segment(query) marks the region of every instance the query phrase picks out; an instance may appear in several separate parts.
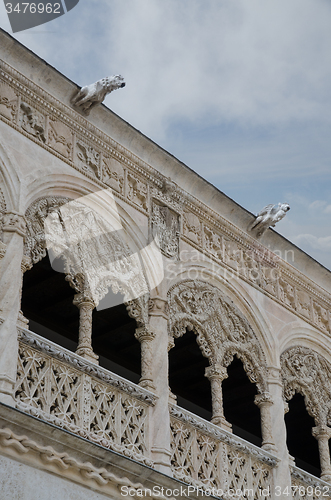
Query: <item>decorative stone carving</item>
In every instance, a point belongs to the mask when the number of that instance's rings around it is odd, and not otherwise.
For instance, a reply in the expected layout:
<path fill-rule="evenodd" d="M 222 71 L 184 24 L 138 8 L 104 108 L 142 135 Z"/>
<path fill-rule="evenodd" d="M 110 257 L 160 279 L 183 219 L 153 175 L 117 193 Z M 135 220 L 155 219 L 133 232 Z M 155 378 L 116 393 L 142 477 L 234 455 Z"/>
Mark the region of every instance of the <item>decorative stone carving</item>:
<path fill-rule="evenodd" d="M 211 385 L 212 407 L 212 415 L 211 422 L 214 424 L 226 429 L 226 430 L 231 431 L 232 427 L 226 420 L 224 416 L 223 404 L 222 389 L 222 383 L 228 376 L 227 370 L 222 366 L 217 365 L 213 365 L 205 368 L 205 375 L 209 380 Z"/>
<path fill-rule="evenodd" d="M 302 290 L 297 289 L 297 311 L 304 316 L 309 319 L 311 314 L 310 315 L 311 307 L 311 302 L 310 297 L 308 293 Z"/>
<path fill-rule="evenodd" d="M 44 143 L 46 142 L 45 129 L 45 117 L 40 113 L 27 104 L 22 102 L 20 107 L 22 111 L 21 118 L 21 126 L 23 130 L 32 135 Z"/>
<path fill-rule="evenodd" d="M 315 323 L 316 323 L 318 327 L 329 333 L 331 329 L 330 324 L 329 314 L 328 311 L 319 304 L 315 302 L 313 304 L 313 311 Z"/>
<path fill-rule="evenodd" d="M 6 232 L 14 232 L 18 234 L 23 237 L 25 236 L 26 230 L 26 222 L 24 216 L 16 212 L 12 211 L 13 212 L 6 212 L 3 217 L 3 231 Z"/>
<path fill-rule="evenodd" d="M 331 425 L 331 401 L 330 397 L 331 391 L 331 365 L 320 355 L 311 349 L 304 347 L 292 347 L 284 352 L 281 356 L 281 365 L 285 399 L 289 401 L 297 391 L 305 397 L 305 404 L 308 412 L 314 419 L 317 426 L 322 426 Z"/>
<path fill-rule="evenodd" d="M 223 255 L 222 242 L 222 237 L 214 231 L 206 226 L 204 228 L 204 242 L 206 250 L 217 258 L 221 260 Z"/>
<path fill-rule="evenodd" d="M 249 323 L 233 302 L 216 288 L 207 283 L 198 280 L 194 281 L 186 280 L 172 287 L 168 292 L 169 314 L 169 334 L 175 338 L 183 335 L 187 329 L 192 330 L 197 336 L 197 342 L 204 356 L 208 358 L 211 365 L 216 364 L 227 367 L 231 362 L 234 355 L 241 359 L 247 374 L 251 382 L 256 383 L 258 390 L 262 393 L 267 390 L 267 379 L 266 360 L 260 345 Z"/>
<path fill-rule="evenodd" d="M 36 417 L 68 430 L 102 446 L 123 454 L 151 466 L 151 462 L 147 457 L 149 449 L 149 428 L 148 407 L 145 403 L 123 393 L 119 390 L 82 373 L 61 362 L 22 344 L 19 351 L 16 391 L 17 407 L 26 412 Z"/>
<path fill-rule="evenodd" d="M 160 249 L 164 255 L 170 258 L 178 256 L 179 248 L 179 216 L 166 206 L 162 206 L 157 203 L 153 202 L 151 222 L 152 226 L 153 237 L 157 239 Z"/>
<path fill-rule="evenodd" d="M 141 181 L 136 177 L 129 173 L 128 178 L 128 189 L 127 198 L 131 201 L 145 210 L 149 209 L 147 203 L 148 189 L 147 184 Z"/>
<path fill-rule="evenodd" d="M 100 152 L 96 150 L 91 146 L 88 145 L 81 141 L 76 141 L 76 154 L 79 165 L 82 170 L 87 173 L 95 175 L 99 178 L 101 177 L 100 156 Z"/>
<path fill-rule="evenodd" d="M 183 234 L 188 237 L 188 238 L 200 246 L 202 238 L 201 235 L 201 223 L 198 217 L 194 214 L 190 212 L 184 211 L 183 218 Z"/>
<path fill-rule="evenodd" d="M 49 123 L 48 141 L 48 145 L 57 152 L 66 158 L 71 159 L 72 157 L 73 141 L 73 137 L 71 129 L 66 125 L 60 121 L 55 118 L 51 117 Z"/>
<path fill-rule="evenodd" d="M 135 319 L 138 327 L 147 327 L 149 320 L 149 293 L 141 296 L 126 303 L 126 308 L 128 313 L 131 318 Z"/>
<path fill-rule="evenodd" d="M 277 205 L 270 204 L 265 207 L 257 214 L 256 218 L 248 227 L 248 231 L 253 231 L 251 230 L 256 229 L 256 235 L 259 237 L 263 235 L 266 230 L 270 227 L 274 227 L 276 224 L 278 222 L 285 217 L 286 213 L 290 210 L 290 206 L 286 203 L 280 203 Z"/>
<path fill-rule="evenodd" d="M 153 382 L 152 368 L 153 352 L 152 340 L 153 341 L 156 335 L 151 331 L 149 327 L 145 326 L 137 328 L 135 334 L 135 338 L 140 342 L 141 346 L 141 377 L 139 383 L 139 385 L 149 390 L 156 390 Z"/>
<path fill-rule="evenodd" d="M 236 270 L 238 270 L 241 265 L 242 257 L 242 251 L 239 247 L 237 243 L 228 239 L 224 238 L 223 240 L 224 244 L 224 259 L 227 264 L 232 268 Z"/>
<path fill-rule="evenodd" d="M 271 417 L 270 408 L 273 404 L 272 396 L 267 392 L 263 394 L 259 394 L 255 396 L 254 403 L 258 406 L 260 410 L 261 420 L 262 448 L 271 451 L 275 451 L 275 443 L 273 438 Z"/>
<path fill-rule="evenodd" d="M 321 473 L 321 479 L 328 482 L 331 482 L 331 464 L 330 459 L 329 440 L 331 436 L 331 428 L 327 426 L 323 425 L 322 426 L 314 427 L 312 431 L 313 436 L 318 440 L 320 461 Z"/>
<path fill-rule="evenodd" d="M 79 339 L 77 348 L 76 353 L 85 359 L 97 363 L 98 361 L 98 356 L 93 352 L 92 345 L 92 314 L 95 304 L 92 298 L 84 296 L 84 294 L 78 294 L 74 296 L 73 304 L 79 308 L 80 313 L 79 326 Z"/>
<path fill-rule="evenodd" d="M 116 75 L 107 77 L 87 86 L 82 87 L 78 92 L 77 90 L 71 100 L 72 105 L 78 108 L 84 112 L 88 115 L 91 109 L 102 102 L 108 94 L 117 89 L 125 87 L 124 78 L 120 75 Z"/>
<path fill-rule="evenodd" d="M 120 162 L 119 162 L 114 158 L 108 155 L 103 155 L 102 160 L 102 181 L 108 186 L 115 190 L 121 194 L 125 193 L 124 192 L 124 170 Z"/>
<path fill-rule="evenodd" d="M 134 384 L 125 380 L 113 373 L 95 364 L 83 359 L 75 354 L 68 351 L 60 346 L 58 346 L 32 332 L 18 328 L 18 336 L 20 341 L 36 350 L 41 352 L 69 365 L 74 369 L 91 376 L 98 380 L 118 389 L 125 393 L 150 405 L 154 405 L 156 401 L 156 396 Z"/>
<path fill-rule="evenodd" d="M 277 293 L 277 282 L 278 284 L 279 271 L 276 266 L 271 266 L 261 265 L 260 268 L 260 282 L 262 287 L 268 292 L 272 295 L 276 295 Z"/>
<path fill-rule="evenodd" d="M 24 248 L 24 255 L 31 259 L 32 264 L 36 263 L 46 256 L 47 251 L 45 237 L 44 224 L 47 217 L 50 213 L 57 210 L 61 206 L 70 201 L 68 198 L 60 197 L 48 197 L 46 198 L 40 198 L 33 202 L 27 210 L 25 216 L 27 223 L 27 231 Z"/>
<path fill-rule="evenodd" d="M 16 116 L 17 108 L 17 103 L 18 99 L 16 94 L 12 88 L 3 82 L 0 82 L 0 114 L 9 120 L 14 121 Z"/>
<path fill-rule="evenodd" d="M 88 206 L 77 201 L 71 201 L 60 208 L 58 212 L 53 212 L 47 219 L 47 240 L 48 248 L 56 258 L 61 258 L 64 262 L 64 270 L 68 280 L 77 292 L 91 297 L 97 306 L 106 295 L 110 286 L 114 294 L 121 292 L 124 296 L 124 302 L 139 298 L 148 293 L 148 287 L 137 252 L 133 253 L 118 232 L 109 221 L 102 217 Z"/>
<path fill-rule="evenodd" d="M 296 289 L 281 276 L 280 275 L 278 285 L 279 283 L 279 296 L 280 300 L 290 307 L 294 309 L 296 309 Z"/>

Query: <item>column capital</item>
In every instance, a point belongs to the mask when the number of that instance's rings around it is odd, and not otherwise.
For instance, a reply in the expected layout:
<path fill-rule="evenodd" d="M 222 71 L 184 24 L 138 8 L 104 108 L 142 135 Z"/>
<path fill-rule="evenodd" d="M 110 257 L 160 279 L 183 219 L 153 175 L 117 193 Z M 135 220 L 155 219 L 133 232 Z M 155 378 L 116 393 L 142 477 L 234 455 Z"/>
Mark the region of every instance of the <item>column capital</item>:
<path fill-rule="evenodd" d="M 136 328 L 134 336 L 140 343 L 144 341 L 152 341 L 155 337 L 156 336 L 154 332 L 150 329 L 149 325 L 147 325 L 140 327 Z"/>
<path fill-rule="evenodd" d="M 12 211 L 11 212 L 7 212 L 4 214 L 3 221 L 3 231 L 6 232 L 13 232 L 18 234 L 23 237 L 25 236 L 26 232 L 26 221 L 24 215 L 19 214 L 18 212 Z"/>
<path fill-rule="evenodd" d="M 325 438 L 329 440 L 331 437 L 331 428 L 326 425 L 318 425 L 320 426 L 313 427 L 312 430 L 312 435 L 317 439 L 321 438 Z"/>
<path fill-rule="evenodd" d="M 268 392 L 266 392 L 262 394 L 257 394 L 254 399 L 254 403 L 260 408 L 263 406 L 271 406 L 273 403 L 273 399 L 270 393 Z"/>
<path fill-rule="evenodd" d="M 227 369 L 223 366 L 221 365 L 215 364 L 205 368 L 205 375 L 209 380 L 216 379 L 222 382 L 224 380 L 229 377 L 228 376 Z"/>
<path fill-rule="evenodd" d="M 91 308 L 92 309 L 96 307 L 95 303 L 93 299 L 89 294 L 83 293 L 79 293 L 74 296 L 73 303 L 75 305 L 79 308 L 80 308 L 84 305 Z"/>

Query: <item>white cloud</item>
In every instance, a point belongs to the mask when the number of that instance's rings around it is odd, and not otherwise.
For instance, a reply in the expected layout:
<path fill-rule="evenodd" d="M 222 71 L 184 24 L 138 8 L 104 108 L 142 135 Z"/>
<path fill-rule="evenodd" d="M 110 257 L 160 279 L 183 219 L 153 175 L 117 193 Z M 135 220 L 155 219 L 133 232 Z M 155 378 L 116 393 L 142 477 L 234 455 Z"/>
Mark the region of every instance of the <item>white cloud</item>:
<path fill-rule="evenodd" d="M 331 234 L 330 236 L 322 237 L 317 237 L 311 234 L 301 234 L 293 238 L 293 242 L 298 245 L 303 245 L 308 244 L 311 248 L 316 250 L 327 251 L 331 250 Z"/>

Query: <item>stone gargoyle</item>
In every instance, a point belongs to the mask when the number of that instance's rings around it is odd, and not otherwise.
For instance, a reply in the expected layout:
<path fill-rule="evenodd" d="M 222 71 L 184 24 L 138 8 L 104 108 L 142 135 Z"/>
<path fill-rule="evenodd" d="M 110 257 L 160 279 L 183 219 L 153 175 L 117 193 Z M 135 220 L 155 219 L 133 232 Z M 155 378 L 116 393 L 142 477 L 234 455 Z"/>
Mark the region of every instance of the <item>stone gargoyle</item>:
<path fill-rule="evenodd" d="M 71 99 L 71 104 L 82 111 L 87 115 L 88 115 L 91 109 L 102 102 L 108 94 L 117 89 L 122 88 L 125 86 L 124 78 L 120 75 L 116 75 L 104 78 L 92 84 L 83 87 L 75 93 Z"/>
<path fill-rule="evenodd" d="M 290 210 L 289 204 L 285 203 L 278 203 L 278 205 L 269 204 L 265 207 L 257 214 L 256 218 L 248 227 L 248 231 L 252 231 L 253 229 L 257 229 L 257 237 L 262 236 L 267 228 L 276 226 L 274 225 L 285 217 L 286 213 Z"/>

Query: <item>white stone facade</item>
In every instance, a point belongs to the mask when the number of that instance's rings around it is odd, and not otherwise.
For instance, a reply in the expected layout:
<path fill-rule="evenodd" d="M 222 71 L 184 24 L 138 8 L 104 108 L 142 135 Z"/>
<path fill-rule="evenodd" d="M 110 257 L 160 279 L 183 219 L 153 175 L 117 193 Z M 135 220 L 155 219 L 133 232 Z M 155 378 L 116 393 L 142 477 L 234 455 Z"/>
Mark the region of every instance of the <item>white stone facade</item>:
<path fill-rule="evenodd" d="M 190 485 L 189 497 L 196 498 L 194 488 L 223 490 L 222 498 L 230 498 L 233 491 L 253 490 L 253 497 L 247 493 L 244 498 L 283 498 L 277 493 L 293 486 L 294 498 L 319 498 L 318 490 L 328 494 L 331 471 L 328 442 L 331 435 L 331 273 L 269 228 L 258 239 L 246 229 L 253 223 L 253 216 L 102 105 L 92 110 L 88 118 L 70 104 L 77 87 L 6 34 L 0 31 L 0 349 L 0 485 L 5 498 L 30 500 L 57 498 L 84 499 L 123 498 L 126 488 L 149 488 L 157 499 L 157 486 L 173 490 Z M 44 227 L 47 216 L 74 200 L 79 204 L 88 195 L 95 195 L 93 212 L 104 227 L 115 228 L 115 218 L 124 232 L 105 236 L 111 262 L 118 250 L 124 264 L 141 273 L 120 281 L 114 264 L 103 283 L 96 272 L 98 297 L 92 294 L 85 270 L 68 268 L 65 277 L 76 292 L 74 303 L 79 309 L 78 347 L 75 353 L 35 333 L 21 311 L 22 278 L 47 255 Z M 141 375 L 139 385 L 99 365 L 93 349 L 93 311 L 108 287 L 124 295 L 128 316 L 136 321 L 135 337 L 141 348 Z M 176 404 L 176 398 L 169 390 L 168 361 L 172 348 L 191 330 L 207 363 L 205 374 L 210 384 L 212 414 L 210 422 Z M 250 382 L 256 386 L 255 403 L 260 412 L 262 446 L 257 446 L 235 435 L 223 409 L 222 386 L 234 357 L 240 359 Z M 319 443 L 321 479 L 298 468 L 287 450 L 284 411 L 295 392 L 304 396 L 307 411 L 314 420 L 313 434 Z M 161 248 L 159 259 L 146 251 L 155 239 Z M 130 290 L 139 285 L 139 292 L 130 297 Z M 163 276 L 158 279 L 160 260 Z"/>

